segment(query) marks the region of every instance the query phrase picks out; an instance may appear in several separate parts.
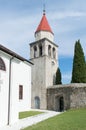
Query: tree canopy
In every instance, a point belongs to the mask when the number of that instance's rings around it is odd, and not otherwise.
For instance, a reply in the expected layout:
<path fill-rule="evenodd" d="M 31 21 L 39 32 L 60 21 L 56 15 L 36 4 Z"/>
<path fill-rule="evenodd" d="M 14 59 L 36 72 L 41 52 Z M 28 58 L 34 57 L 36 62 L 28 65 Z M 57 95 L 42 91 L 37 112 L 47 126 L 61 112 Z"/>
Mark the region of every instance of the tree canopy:
<path fill-rule="evenodd" d="M 80 43 L 80 40 L 76 41 L 75 45 L 74 54 L 73 63 L 72 76 L 71 82 L 74 83 L 86 83 L 86 66 L 84 53 L 82 47 Z"/>
<path fill-rule="evenodd" d="M 58 67 L 56 74 L 56 86 L 58 84 L 62 84 L 61 77 L 60 67 L 59 69 Z"/>

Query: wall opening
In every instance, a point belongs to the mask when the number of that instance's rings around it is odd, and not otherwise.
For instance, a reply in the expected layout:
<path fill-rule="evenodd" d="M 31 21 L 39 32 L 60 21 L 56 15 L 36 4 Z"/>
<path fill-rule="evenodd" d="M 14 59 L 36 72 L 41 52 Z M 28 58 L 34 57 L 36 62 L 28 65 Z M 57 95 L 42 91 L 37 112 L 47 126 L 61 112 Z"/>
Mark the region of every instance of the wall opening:
<path fill-rule="evenodd" d="M 19 100 L 22 100 L 23 98 L 23 85 L 19 85 Z"/>
<path fill-rule="evenodd" d="M 59 110 L 60 112 L 64 111 L 64 99 L 65 98 L 61 97 L 59 99 Z"/>
<path fill-rule="evenodd" d="M 5 64 L 2 58 L 0 56 L 0 70 L 6 71 L 6 69 Z"/>
<path fill-rule="evenodd" d="M 39 48 L 39 56 L 42 56 L 42 45 L 40 45 Z"/>
<path fill-rule="evenodd" d="M 38 47 L 34 46 L 34 58 L 37 57 L 37 48 Z"/>
<path fill-rule="evenodd" d="M 55 60 L 56 56 L 56 51 L 54 47 L 53 48 L 53 57 Z"/>
<path fill-rule="evenodd" d="M 63 96 L 60 96 L 56 97 L 55 101 L 56 99 L 55 104 L 55 110 L 60 112 L 64 111 L 64 100 Z"/>
<path fill-rule="evenodd" d="M 49 44 L 48 49 L 48 54 L 51 58 L 51 46 Z"/>
<path fill-rule="evenodd" d="M 37 95 L 35 98 L 35 109 L 40 109 L 40 99 Z"/>

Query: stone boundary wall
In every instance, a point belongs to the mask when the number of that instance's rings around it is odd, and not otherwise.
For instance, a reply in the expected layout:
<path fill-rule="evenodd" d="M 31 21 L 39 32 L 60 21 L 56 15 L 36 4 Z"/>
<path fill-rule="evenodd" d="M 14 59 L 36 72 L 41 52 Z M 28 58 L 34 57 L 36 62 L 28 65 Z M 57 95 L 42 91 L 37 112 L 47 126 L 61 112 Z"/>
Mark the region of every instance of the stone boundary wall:
<path fill-rule="evenodd" d="M 83 83 L 73 83 L 75 84 L 61 85 L 56 85 L 52 86 L 47 89 L 47 109 L 50 110 L 60 111 L 65 110 L 72 108 L 75 108 L 86 107 L 86 82 L 85 84 Z"/>

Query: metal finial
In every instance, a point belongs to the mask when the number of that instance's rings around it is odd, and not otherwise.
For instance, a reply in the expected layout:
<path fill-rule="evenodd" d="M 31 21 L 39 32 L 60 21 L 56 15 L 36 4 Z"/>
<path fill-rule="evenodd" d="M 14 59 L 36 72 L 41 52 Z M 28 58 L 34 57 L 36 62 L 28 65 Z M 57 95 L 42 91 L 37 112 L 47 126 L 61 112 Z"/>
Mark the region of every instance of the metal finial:
<path fill-rule="evenodd" d="M 44 16 L 46 12 L 45 7 L 45 3 L 43 6 L 43 14 Z"/>

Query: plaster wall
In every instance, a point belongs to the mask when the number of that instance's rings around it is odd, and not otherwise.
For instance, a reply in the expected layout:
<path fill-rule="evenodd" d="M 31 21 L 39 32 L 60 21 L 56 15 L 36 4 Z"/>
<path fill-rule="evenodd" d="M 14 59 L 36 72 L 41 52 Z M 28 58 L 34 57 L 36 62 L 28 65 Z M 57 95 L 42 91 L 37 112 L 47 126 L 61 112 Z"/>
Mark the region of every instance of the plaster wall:
<path fill-rule="evenodd" d="M 6 66 L 6 71 L 4 71 L 0 70 L 0 127 L 6 125 L 7 125 L 8 119 L 8 96 L 9 82 L 9 57 L 6 57 L 0 53 L 0 56 L 3 60 Z"/>
<path fill-rule="evenodd" d="M 28 64 L 30 63 L 24 62 L 13 57 L 13 58 L 7 54 L 3 52 L 1 52 L 0 55 L 4 62 L 6 67 L 6 71 L 0 70 L 0 127 L 3 126 L 7 125 L 8 121 L 8 114 L 9 116 L 9 123 L 10 125 L 13 124 L 18 121 L 18 116 L 20 111 L 29 111 L 27 110 L 31 109 L 31 66 Z M 23 85 L 23 99 L 21 100 L 19 100 L 19 85 Z M 10 62 L 10 58 L 12 58 L 11 63 L 11 70 L 10 81 L 9 78 L 9 72 Z M 10 86 L 10 106 L 9 103 L 9 84 Z M 8 113 L 9 110 L 9 115 Z"/>
<path fill-rule="evenodd" d="M 35 36 L 35 40 L 37 41 L 41 39 L 46 37 L 47 38 L 51 40 L 52 41 L 54 41 L 54 36 L 51 32 L 45 31 L 40 31 L 36 33 Z"/>

